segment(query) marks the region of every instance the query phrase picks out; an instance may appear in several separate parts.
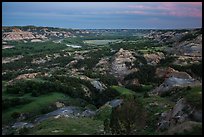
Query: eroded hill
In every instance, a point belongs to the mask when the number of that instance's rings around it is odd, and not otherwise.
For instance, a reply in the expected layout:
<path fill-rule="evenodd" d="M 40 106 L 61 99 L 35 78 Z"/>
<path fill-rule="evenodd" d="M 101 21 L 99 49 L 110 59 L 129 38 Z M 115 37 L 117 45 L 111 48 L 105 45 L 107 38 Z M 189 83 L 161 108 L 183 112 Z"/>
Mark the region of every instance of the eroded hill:
<path fill-rule="evenodd" d="M 202 128 L 202 35 L 201 29 L 185 30 L 77 30 L 39 27 L 27 26 L 29 27 L 8 28 L 10 27 L 3 28 L 2 66 L 2 111 L 2 122 L 3 130 L 2 134 L 117 134 L 142 134 L 146 135 L 159 134 L 201 134 Z M 178 126 L 179 130 L 174 129 Z"/>

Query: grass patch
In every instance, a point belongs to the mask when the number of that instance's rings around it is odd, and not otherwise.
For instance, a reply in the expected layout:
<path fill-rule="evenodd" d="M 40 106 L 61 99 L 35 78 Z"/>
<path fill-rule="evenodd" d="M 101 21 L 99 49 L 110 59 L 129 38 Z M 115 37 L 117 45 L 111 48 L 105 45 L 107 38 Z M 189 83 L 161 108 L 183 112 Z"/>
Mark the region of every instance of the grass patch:
<path fill-rule="evenodd" d="M 2 113 L 2 123 L 5 124 L 13 120 L 11 116 L 14 112 L 27 113 L 31 113 L 35 115 L 41 114 L 41 110 L 46 107 L 50 105 L 52 103 L 60 99 L 65 98 L 65 95 L 61 93 L 56 93 L 58 92 L 54 93 L 54 92 L 49 94 L 38 96 L 40 97 L 31 97 L 30 94 L 26 94 L 27 98 L 32 99 L 34 100 L 30 103 L 23 105 L 21 105 L 14 107 L 8 109 Z"/>
<path fill-rule="evenodd" d="M 151 47 L 147 46 L 149 47 L 145 46 L 144 49 L 138 50 L 138 52 L 145 54 L 153 53 L 158 52 L 163 52 L 164 48 L 165 47 L 158 46 L 160 47 Z"/>
<path fill-rule="evenodd" d="M 113 85 L 115 86 L 110 87 L 118 91 L 121 97 L 129 98 L 133 98 L 135 96 L 140 96 L 140 94 L 137 94 L 137 93 L 133 91 L 123 87 L 117 86 Z"/>
<path fill-rule="evenodd" d="M 185 96 L 184 97 L 188 103 L 195 107 L 199 109 L 202 109 L 202 87 L 200 86 L 198 87 L 194 87 L 192 88 L 188 91 L 187 92 Z"/>
<path fill-rule="evenodd" d="M 142 93 L 149 92 L 152 88 L 153 90 L 153 86 L 151 85 L 145 85 L 141 84 L 140 86 L 131 85 L 127 85 L 126 88 L 130 89 L 135 92 L 137 93 Z M 142 95 L 143 94 L 141 94 L 141 95 Z"/>
<path fill-rule="evenodd" d="M 3 94 L 6 89 L 7 83 L 6 81 L 2 81 L 2 92 Z"/>
<path fill-rule="evenodd" d="M 121 95 L 131 95 L 136 93 L 126 88 L 121 87 L 117 86 L 112 86 L 112 88 L 117 90 Z"/>
<path fill-rule="evenodd" d="M 65 118 L 53 119 L 51 118 L 41 123 L 35 127 L 31 129 L 25 134 L 34 135 L 79 135 L 86 134 L 90 135 L 95 134 L 99 134 L 100 130 L 103 130 L 103 122 L 98 120 L 96 120 L 89 118 Z"/>
<path fill-rule="evenodd" d="M 108 105 L 105 105 L 101 107 L 98 111 L 95 117 L 95 119 L 99 120 L 104 121 L 107 119 L 109 119 L 112 112 L 112 107 Z"/>

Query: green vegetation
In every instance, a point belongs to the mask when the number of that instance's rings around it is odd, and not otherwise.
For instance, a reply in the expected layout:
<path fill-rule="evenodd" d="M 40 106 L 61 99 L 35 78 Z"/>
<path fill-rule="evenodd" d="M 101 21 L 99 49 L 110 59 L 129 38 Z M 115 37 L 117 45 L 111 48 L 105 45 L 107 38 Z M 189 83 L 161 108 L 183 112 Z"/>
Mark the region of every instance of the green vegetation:
<path fill-rule="evenodd" d="M 158 65 L 158 66 L 167 67 L 171 65 L 172 65 L 172 63 L 178 58 L 173 56 L 172 56 L 168 56 L 163 59 L 161 59 Z"/>
<path fill-rule="evenodd" d="M 144 56 L 139 56 L 141 55 L 137 56 L 139 55 L 135 56 L 136 58 L 137 59 L 133 62 L 134 66 L 135 67 L 139 67 L 141 63 L 146 65 L 147 63 L 146 58 L 145 60 Z"/>
<path fill-rule="evenodd" d="M 194 87 L 187 91 L 184 97 L 188 103 L 195 107 L 199 109 L 202 109 L 202 87 L 200 86 L 198 87 Z"/>
<path fill-rule="evenodd" d="M 172 101 L 176 102 L 178 98 L 185 98 L 188 104 L 189 104 L 193 107 L 197 108 L 198 109 L 202 109 L 202 87 L 200 86 L 194 86 L 196 87 L 191 87 L 179 88 L 175 88 L 172 92 L 171 90 L 172 94 L 167 96 L 166 98 L 168 98 Z"/>
<path fill-rule="evenodd" d="M 141 50 L 137 50 L 138 52 L 144 54 L 148 54 L 158 52 L 164 52 L 165 47 L 160 45 L 157 46 L 159 47 L 155 47 L 147 46 L 149 47 L 146 46 L 142 49 Z"/>
<path fill-rule="evenodd" d="M 136 78 L 138 79 L 140 84 L 148 85 L 159 84 L 161 83 L 162 79 L 156 78 L 155 76 L 156 66 L 148 65 L 141 65 L 143 66 L 139 66 L 139 71 L 131 73 L 124 78 L 126 80 L 130 80 Z"/>
<path fill-rule="evenodd" d="M 142 85 L 138 86 L 132 85 L 127 85 L 126 88 L 130 89 L 138 93 L 142 93 L 149 92 L 152 88 L 153 90 L 153 86 L 151 85 Z"/>
<path fill-rule="evenodd" d="M 6 88 L 6 93 L 15 94 L 21 96 L 27 93 L 31 93 L 31 95 L 35 97 L 38 96 L 49 93 L 54 92 L 59 92 L 64 93 L 72 97 L 77 98 L 82 98 L 90 101 L 85 95 L 85 94 L 81 86 L 81 84 L 83 84 L 87 86 L 93 93 L 97 91 L 96 90 L 89 82 L 81 80 L 76 78 L 72 78 L 63 76 L 55 76 L 51 77 L 45 77 L 41 80 L 21 80 L 14 83 L 14 85 L 8 85 Z"/>
<path fill-rule="evenodd" d="M 71 44 L 80 46 L 84 46 L 85 44 L 82 40 L 81 38 L 76 37 L 74 38 L 66 38 L 61 42 L 67 44 Z"/>
<path fill-rule="evenodd" d="M 158 134 L 157 130 L 156 132 L 157 127 L 156 125 L 159 121 L 160 115 L 154 115 L 156 114 L 160 114 L 172 108 L 176 104 L 170 100 L 170 99 L 158 96 L 150 96 L 144 99 L 142 99 L 142 103 L 145 108 L 146 112 L 147 112 L 147 116 L 148 118 L 146 122 L 147 124 L 147 128 L 144 130 L 143 130 L 141 134 L 145 134 L 150 135 Z"/>
<path fill-rule="evenodd" d="M 162 96 L 148 94 L 154 89 L 162 83 L 164 79 L 155 77 L 156 68 L 161 67 L 171 67 L 179 71 L 185 71 L 196 79 L 202 80 L 202 62 L 183 66 L 172 64 L 178 58 L 169 54 L 166 47 L 173 48 L 175 43 L 174 39 L 166 40 L 167 42 L 161 44 L 157 41 L 153 41 L 147 38 L 140 37 L 140 33 L 145 34 L 150 32 L 150 30 L 91 30 L 95 33 L 81 33 L 81 30 L 51 28 L 49 26 L 47 32 L 60 30 L 65 31 L 69 30 L 74 37 L 64 38 L 63 34 L 60 37 L 48 35 L 49 41 L 36 43 L 19 41 L 6 41 L 8 45 L 14 46 L 14 48 L 2 50 L 2 59 L 7 59 L 12 62 L 2 64 L 2 127 L 11 126 L 16 122 L 23 121 L 31 123 L 38 117 L 53 111 L 57 109 L 56 102 L 62 103 L 66 106 L 74 106 L 78 107 L 82 110 L 92 110 L 97 113 L 92 117 L 81 117 L 69 118 L 71 117 L 50 118 L 36 125 L 32 128 L 23 128 L 19 130 L 11 128 L 14 134 L 43 135 L 57 135 L 100 134 L 151 135 L 157 135 L 162 133 L 157 130 L 158 124 L 161 120 L 161 114 L 172 109 L 180 98 L 184 98 L 189 106 L 196 109 L 201 110 L 202 104 L 202 90 L 201 86 L 196 87 L 176 88 L 171 91 L 168 95 Z M 131 51 L 136 59 L 134 62 L 126 62 L 125 65 L 132 70 L 138 70 L 125 76 L 124 80 L 119 80 L 120 78 L 116 77 L 117 72 L 111 75 L 110 72 L 115 53 L 121 48 Z M 157 52 L 162 52 L 166 56 L 156 65 L 149 65 L 143 55 Z M 173 30 L 176 32 L 183 32 L 187 31 L 190 33 L 183 36 L 180 40 L 192 40 L 203 32 L 199 29 L 195 31 L 181 30 Z M 105 85 L 105 89 L 101 91 L 92 85 L 91 80 L 81 79 L 84 75 Z M 37 73 L 40 72 L 35 78 L 17 80 L 16 77 L 23 74 Z M 27 26 L 19 28 L 25 31 L 29 28 L 36 33 L 43 33 L 43 27 Z M 186 131 L 180 134 L 200 134 L 202 127 L 198 126 L 190 131 Z M 122 103 L 116 107 L 111 107 L 107 102 L 117 99 L 123 99 Z M 104 58 L 106 67 L 95 65 Z M 82 46 L 81 48 L 73 48 L 66 46 L 68 44 Z M 13 61 L 11 59 L 16 57 L 23 54 L 23 58 Z M 77 60 L 77 62 L 67 66 L 72 60 Z M 152 30 L 155 31 L 167 32 L 170 30 Z M 109 69 L 101 71 L 100 67 Z M 21 120 L 24 115 L 25 119 Z M 162 35 L 162 39 L 166 37 Z M 81 55 L 84 58 L 80 59 Z"/>
<path fill-rule="evenodd" d="M 17 112 L 20 113 L 29 113 L 34 116 L 35 115 L 39 115 L 41 114 L 41 110 L 46 107 L 59 100 L 60 99 L 66 98 L 64 94 L 54 92 L 56 93 L 51 93 L 37 97 L 28 96 L 27 98 L 28 100 L 28 98 L 33 100 L 32 102 L 28 103 L 13 107 L 11 107 L 3 112 L 2 115 L 2 121 L 3 125 L 5 123 L 11 122 L 11 120 L 15 120 L 11 117 L 12 114 Z"/>
<path fill-rule="evenodd" d="M 83 60 L 82 59 L 78 60 L 77 64 L 76 64 L 72 67 L 79 68 L 85 67 L 86 71 L 87 69 L 91 71 L 92 71 L 92 68 L 95 67 L 95 66 L 99 61 L 101 58 L 111 56 L 115 53 L 113 52 L 111 52 L 110 48 L 106 47 L 102 47 L 104 48 L 101 48 L 95 51 L 96 50 L 90 51 L 90 52 L 86 54 L 87 59 Z"/>
<path fill-rule="evenodd" d="M 125 99 L 121 106 L 122 107 L 118 107 L 114 108 L 111 114 L 110 123 L 109 125 L 110 129 L 109 129 L 112 134 L 125 135 L 136 135 L 140 134 L 141 130 L 145 127 L 147 118 L 146 112 L 140 101 L 136 98 L 132 99 L 130 99 L 126 100 Z"/>
<path fill-rule="evenodd" d="M 114 35 L 94 35 L 88 36 L 80 37 L 83 41 L 90 40 L 116 40 L 120 39 L 131 38 L 127 36 L 120 36 L 116 34 L 112 34 Z"/>
<path fill-rule="evenodd" d="M 196 34 L 188 33 L 184 35 L 179 41 L 180 42 L 185 41 L 189 41 L 195 39 L 198 35 L 200 33 Z"/>
<path fill-rule="evenodd" d="M 78 98 L 74 98 L 67 96 L 66 98 L 60 99 L 61 103 L 62 101 L 64 105 L 65 103 L 65 106 L 76 106 L 84 108 L 85 106 L 90 105 L 92 104 L 90 104 L 86 101 L 84 99 Z"/>
<path fill-rule="evenodd" d="M 85 40 L 84 43 L 90 45 L 104 45 L 115 42 L 119 42 L 122 40 L 118 39 L 111 40 L 107 39 L 109 40 Z"/>
<path fill-rule="evenodd" d="M 202 62 L 198 63 L 196 63 L 188 65 L 183 66 L 179 65 L 171 65 L 171 67 L 179 71 L 184 71 L 190 74 L 193 74 L 197 76 L 197 77 L 201 77 L 202 79 Z"/>
<path fill-rule="evenodd" d="M 164 135 L 202 135 L 202 123 L 191 121 L 187 121 L 183 123 L 171 128 L 167 131 L 161 134 Z M 180 129 L 179 131 L 177 130 Z"/>
<path fill-rule="evenodd" d="M 44 81 L 28 80 L 19 80 L 21 81 L 17 81 L 14 85 L 8 85 L 6 89 L 6 92 L 10 94 L 14 94 L 22 96 L 23 95 L 27 93 L 31 93 L 33 97 L 34 95 L 35 97 L 40 95 L 56 91 L 58 91 L 58 89 L 56 87 L 57 84 L 52 83 L 50 82 Z"/>
<path fill-rule="evenodd" d="M 112 86 L 112 88 L 117 90 L 121 95 L 128 95 L 126 96 L 130 95 L 134 95 L 136 93 L 128 89 L 122 87 L 116 86 Z"/>
<path fill-rule="evenodd" d="M 97 112 L 96 116 L 94 118 L 97 120 L 105 121 L 109 119 L 112 111 L 112 107 L 108 105 L 103 105 L 105 106 L 100 107 L 98 111 Z"/>
<path fill-rule="evenodd" d="M 190 131 L 183 130 L 185 131 L 181 133 L 176 133 L 173 135 L 202 135 L 202 130 L 203 132 L 202 128 L 202 125 L 201 124 L 193 127 L 192 128 Z"/>
<path fill-rule="evenodd" d="M 90 78 L 96 78 L 101 79 L 99 80 L 105 84 L 110 85 L 108 86 L 117 85 L 118 84 L 117 80 L 114 75 L 108 74 L 101 74 L 98 72 L 94 72 L 90 70 L 86 70 L 82 73 L 84 73 L 84 75 L 88 76 Z"/>
<path fill-rule="evenodd" d="M 47 42 L 37 43 L 38 42 L 34 43 L 30 42 L 26 43 L 20 43 L 16 42 L 14 45 L 15 47 L 11 49 L 8 49 L 2 50 L 2 57 L 8 57 L 18 55 L 23 55 L 23 56 L 27 55 L 38 54 L 43 52 L 45 54 L 47 53 L 51 54 L 49 53 L 54 53 L 56 52 L 64 49 L 68 47 L 64 44 L 60 44 L 54 43 L 50 41 Z"/>
<path fill-rule="evenodd" d="M 2 111 L 3 111 L 12 107 L 14 107 L 20 105 L 26 104 L 31 102 L 32 100 L 31 99 L 19 97 L 20 98 L 3 98 L 2 101 Z"/>
<path fill-rule="evenodd" d="M 109 87 L 108 88 L 103 91 L 103 92 L 96 94 L 94 100 L 94 104 L 98 107 L 104 104 L 108 101 L 115 99 L 116 97 L 120 95 L 116 89 Z"/>
<path fill-rule="evenodd" d="M 44 121 L 35 127 L 26 132 L 25 134 L 32 135 L 87 135 L 100 134 L 101 130 L 103 130 L 103 122 L 98 120 L 96 120 L 89 118 L 63 118 L 53 119 L 51 118 L 45 121 Z"/>

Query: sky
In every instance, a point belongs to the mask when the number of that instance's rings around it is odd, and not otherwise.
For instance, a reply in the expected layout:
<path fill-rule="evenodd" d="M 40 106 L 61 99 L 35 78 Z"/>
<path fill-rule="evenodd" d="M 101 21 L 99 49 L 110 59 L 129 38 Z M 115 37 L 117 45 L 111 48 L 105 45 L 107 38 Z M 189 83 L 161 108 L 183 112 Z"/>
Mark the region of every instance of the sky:
<path fill-rule="evenodd" d="M 202 2 L 2 2 L 2 26 L 20 26 L 33 25 L 37 26 L 58 27 L 64 28 L 87 29 L 150 29 L 170 29 L 193 28 L 202 28 Z"/>

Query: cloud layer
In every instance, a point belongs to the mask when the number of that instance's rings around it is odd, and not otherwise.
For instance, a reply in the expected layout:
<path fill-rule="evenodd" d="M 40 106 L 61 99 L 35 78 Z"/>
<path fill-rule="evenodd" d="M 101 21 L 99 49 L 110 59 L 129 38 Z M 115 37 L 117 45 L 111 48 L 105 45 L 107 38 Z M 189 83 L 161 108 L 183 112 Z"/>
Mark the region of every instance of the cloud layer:
<path fill-rule="evenodd" d="M 140 4 L 127 6 L 131 9 L 135 9 L 136 10 L 131 13 L 133 13 L 145 15 L 163 15 L 170 16 L 187 17 L 202 17 L 202 3 L 200 2 L 166 2 L 160 3 L 162 2 L 156 2 L 152 4 Z"/>
<path fill-rule="evenodd" d="M 43 2 L 3 2 L 2 11 L 3 25 L 31 25 L 50 26 L 74 28 L 183 28 L 202 27 L 202 2 L 64 2 L 49 2 L 51 3 Z"/>

